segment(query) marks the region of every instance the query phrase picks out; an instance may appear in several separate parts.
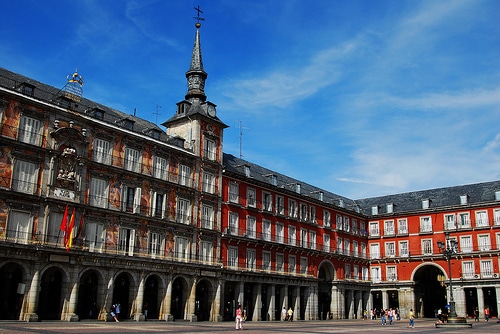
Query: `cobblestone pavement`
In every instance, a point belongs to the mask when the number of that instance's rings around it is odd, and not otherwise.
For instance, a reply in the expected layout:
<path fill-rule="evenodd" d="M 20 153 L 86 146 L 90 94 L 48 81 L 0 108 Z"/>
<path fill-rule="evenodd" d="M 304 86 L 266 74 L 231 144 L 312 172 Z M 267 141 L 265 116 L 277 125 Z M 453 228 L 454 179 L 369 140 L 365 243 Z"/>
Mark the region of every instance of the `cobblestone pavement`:
<path fill-rule="evenodd" d="M 182 333 L 189 334 L 242 332 L 235 329 L 234 322 L 222 322 L 218 323 L 208 322 L 191 323 L 187 322 L 174 322 L 152 321 L 143 322 L 127 321 L 109 323 L 98 321 L 65 322 L 59 321 L 27 322 L 0 321 L 0 334 L 49 334 L 96 333 L 116 334 L 137 333 L 145 333 L 149 334 L 160 333 Z M 382 326 L 378 320 L 344 320 L 320 321 L 272 322 L 248 322 L 244 324 L 244 333 L 268 333 L 306 334 L 321 333 L 378 333 L 382 332 L 389 333 L 467 333 L 471 332 L 485 334 L 500 334 L 500 324 L 496 324 L 496 319 L 478 322 L 468 321 L 473 324 L 472 328 L 463 329 L 449 328 L 435 328 L 435 321 L 431 319 L 416 319 L 415 328 L 407 328 L 407 320 L 395 321 L 392 326 Z"/>

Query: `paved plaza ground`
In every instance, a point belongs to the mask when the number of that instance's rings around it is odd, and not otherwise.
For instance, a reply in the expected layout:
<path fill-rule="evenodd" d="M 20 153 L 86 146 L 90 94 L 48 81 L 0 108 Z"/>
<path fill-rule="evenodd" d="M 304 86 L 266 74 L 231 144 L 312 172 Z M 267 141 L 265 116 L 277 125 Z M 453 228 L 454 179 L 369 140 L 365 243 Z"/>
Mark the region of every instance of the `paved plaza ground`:
<path fill-rule="evenodd" d="M 137 333 L 145 333 L 149 334 L 160 333 L 182 333 L 186 334 L 243 332 L 248 334 L 255 333 L 283 333 L 292 334 L 337 333 L 461 333 L 500 334 L 500 324 L 496 324 L 496 319 L 478 322 L 468 321 L 474 324 L 472 328 L 464 329 L 449 328 L 449 329 L 435 328 L 435 319 L 416 319 L 415 328 L 407 328 L 408 320 L 395 321 L 392 326 L 382 326 L 379 320 L 343 320 L 321 321 L 272 322 L 248 322 L 244 324 L 244 331 L 237 331 L 233 322 L 222 322 L 218 323 L 208 322 L 191 323 L 187 322 L 174 322 L 152 321 L 143 322 L 127 321 L 109 323 L 100 321 L 65 322 L 59 321 L 27 322 L 0 321 L 0 334 L 49 334 L 96 333 L 116 334 Z"/>

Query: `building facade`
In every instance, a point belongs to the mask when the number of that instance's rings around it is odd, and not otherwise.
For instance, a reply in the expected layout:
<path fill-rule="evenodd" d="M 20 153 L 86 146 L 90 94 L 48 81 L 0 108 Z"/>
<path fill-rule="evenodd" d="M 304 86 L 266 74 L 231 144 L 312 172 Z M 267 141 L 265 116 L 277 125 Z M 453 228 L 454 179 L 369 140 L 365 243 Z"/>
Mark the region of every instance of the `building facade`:
<path fill-rule="evenodd" d="M 204 89 L 207 75 L 203 67 L 198 23 L 190 65 L 186 73 L 187 93 L 163 128 L 134 115 L 118 111 L 83 97 L 83 78 L 77 73 L 68 76 L 66 85 L 59 89 L 0 68 L 0 208 L 0 318 L 30 321 L 57 320 L 104 319 L 112 304 L 121 304 L 121 318 L 141 321 L 147 319 L 205 321 L 233 320 L 238 303 L 246 309 L 249 321 L 279 320 L 282 308 L 294 309 L 294 318 L 303 320 L 361 318 L 365 309 L 399 308 L 403 317 L 411 307 L 421 316 L 431 316 L 449 300 L 447 286 L 451 276 L 459 315 L 471 315 L 474 307 L 489 307 L 493 316 L 498 315 L 500 227 L 500 181 L 357 200 L 346 198 L 225 153 L 222 149 L 225 125 L 218 116 L 215 104 L 207 100 Z M 447 231 L 458 243 L 457 254 L 452 258 L 450 271 L 437 244 Z"/>

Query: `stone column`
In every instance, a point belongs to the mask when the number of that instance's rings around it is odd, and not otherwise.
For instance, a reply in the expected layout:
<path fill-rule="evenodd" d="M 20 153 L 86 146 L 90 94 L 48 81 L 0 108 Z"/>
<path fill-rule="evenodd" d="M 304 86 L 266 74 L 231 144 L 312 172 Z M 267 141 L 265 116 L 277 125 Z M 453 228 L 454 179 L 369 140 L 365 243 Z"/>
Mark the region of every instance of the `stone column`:
<path fill-rule="evenodd" d="M 64 319 L 70 322 L 75 322 L 79 321 L 79 316 L 75 313 L 76 311 L 77 302 L 79 289 L 79 281 L 72 283 L 72 287 L 69 300 L 68 307 L 68 313 Z"/>
<path fill-rule="evenodd" d="M 212 321 L 221 322 L 223 318 L 221 314 L 221 293 L 224 289 L 224 283 L 222 280 L 218 280 L 216 289 L 215 298 L 213 304 L 213 308 L 211 316 L 212 320 Z"/>
<path fill-rule="evenodd" d="M 363 292 L 362 290 L 355 291 L 355 292 L 357 296 L 357 302 L 355 297 L 355 300 L 357 304 L 357 319 L 362 319 L 363 317 L 364 309 L 363 304 L 363 300 L 362 296 Z"/>
<path fill-rule="evenodd" d="M 243 308 L 244 304 L 244 282 L 240 282 L 238 288 L 239 289 L 235 289 L 235 295 L 236 293 L 235 299 L 237 302 L 235 307 L 237 307 L 239 303 Z"/>
<path fill-rule="evenodd" d="M 331 299 L 330 310 L 331 310 L 333 314 L 333 318 L 338 319 L 343 319 L 343 306 L 344 304 L 343 299 L 341 293 L 337 286 L 332 285 L 331 292 Z"/>
<path fill-rule="evenodd" d="M 24 316 L 24 320 L 27 322 L 36 322 L 39 320 L 38 315 L 34 312 L 37 308 L 38 304 L 38 298 L 40 286 L 40 274 L 38 270 L 36 270 L 33 276 L 31 283 L 30 289 L 28 295 L 28 301 L 27 312 Z"/>
<path fill-rule="evenodd" d="M 383 307 L 384 310 L 389 308 L 389 294 L 387 290 L 383 290 L 381 291 L 382 295 Z"/>
<path fill-rule="evenodd" d="M 300 305 L 301 301 L 300 292 L 300 286 L 297 286 L 293 288 L 292 293 L 292 297 L 294 301 L 294 305 L 292 305 L 293 313 L 293 320 L 300 320 Z"/>
<path fill-rule="evenodd" d="M 133 315 L 133 319 L 136 321 L 145 321 L 146 319 L 142 311 L 143 304 L 144 290 L 144 288 L 145 282 L 143 274 L 141 276 L 135 302 L 135 311 Z"/>
<path fill-rule="evenodd" d="M 254 285 L 253 293 L 254 299 L 255 297 L 254 310 L 252 320 L 253 321 L 261 321 L 263 320 L 261 315 L 262 307 L 262 297 L 261 293 L 262 285 L 261 283 L 258 283 Z"/>
<path fill-rule="evenodd" d="M 289 306 L 288 293 L 288 285 L 286 285 L 282 287 L 281 292 L 282 299 L 281 304 L 282 304 L 280 308 L 281 310 L 284 306 L 288 311 Z"/>
<path fill-rule="evenodd" d="M 164 309 L 163 315 L 163 319 L 166 321 L 174 321 L 174 317 L 171 313 L 171 308 L 172 288 L 173 282 L 172 277 L 169 277 L 167 284 L 166 292 L 165 297 L 163 301 L 163 311 Z"/>
<path fill-rule="evenodd" d="M 270 298 L 268 310 L 268 315 L 269 313 L 270 319 L 268 320 L 272 321 L 276 320 L 275 317 L 276 303 L 276 299 L 275 292 L 276 288 L 275 284 L 272 284 L 269 289 L 270 291 Z"/>
<path fill-rule="evenodd" d="M 478 306 L 480 314 L 480 319 L 483 318 L 484 320 L 484 307 L 485 309 L 484 301 L 484 297 L 482 287 L 478 287 L 476 288 L 477 294 Z"/>
<path fill-rule="evenodd" d="M 189 311 L 188 320 L 192 322 L 197 322 L 197 317 L 195 313 L 194 312 L 195 310 L 196 296 L 197 278 L 193 278 L 193 281 L 190 294 L 188 300 L 188 309 Z"/>
<path fill-rule="evenodd" d="M 347 310 L 347 319 L 354 319 L 355 317 L 354 307 L 355 299 L 355 295 L 354 290 L 346 290 L 346 298 L 348 302 Z"/>

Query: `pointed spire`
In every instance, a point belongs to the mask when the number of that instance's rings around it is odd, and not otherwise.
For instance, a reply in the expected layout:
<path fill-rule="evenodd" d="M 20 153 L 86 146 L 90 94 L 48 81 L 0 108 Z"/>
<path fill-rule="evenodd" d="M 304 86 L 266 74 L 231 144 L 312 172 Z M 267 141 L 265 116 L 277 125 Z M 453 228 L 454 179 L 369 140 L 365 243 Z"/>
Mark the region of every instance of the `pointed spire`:
<path fill-rule="evenodd" d="M 192 54 L 191 62 L 189 70 L 186 73 L 186 77 L 188 81 L 188 90 L 185 96 L 186 100 L 200 99 L 203 103 L 206 99 L 204 91 L 205 81 L 208 75 L 203 68 L 202 58 L 200 42 L 199 27 L 200 29 L 201 25 L 198 21 L 196 24 L 196 34 Z"/>

